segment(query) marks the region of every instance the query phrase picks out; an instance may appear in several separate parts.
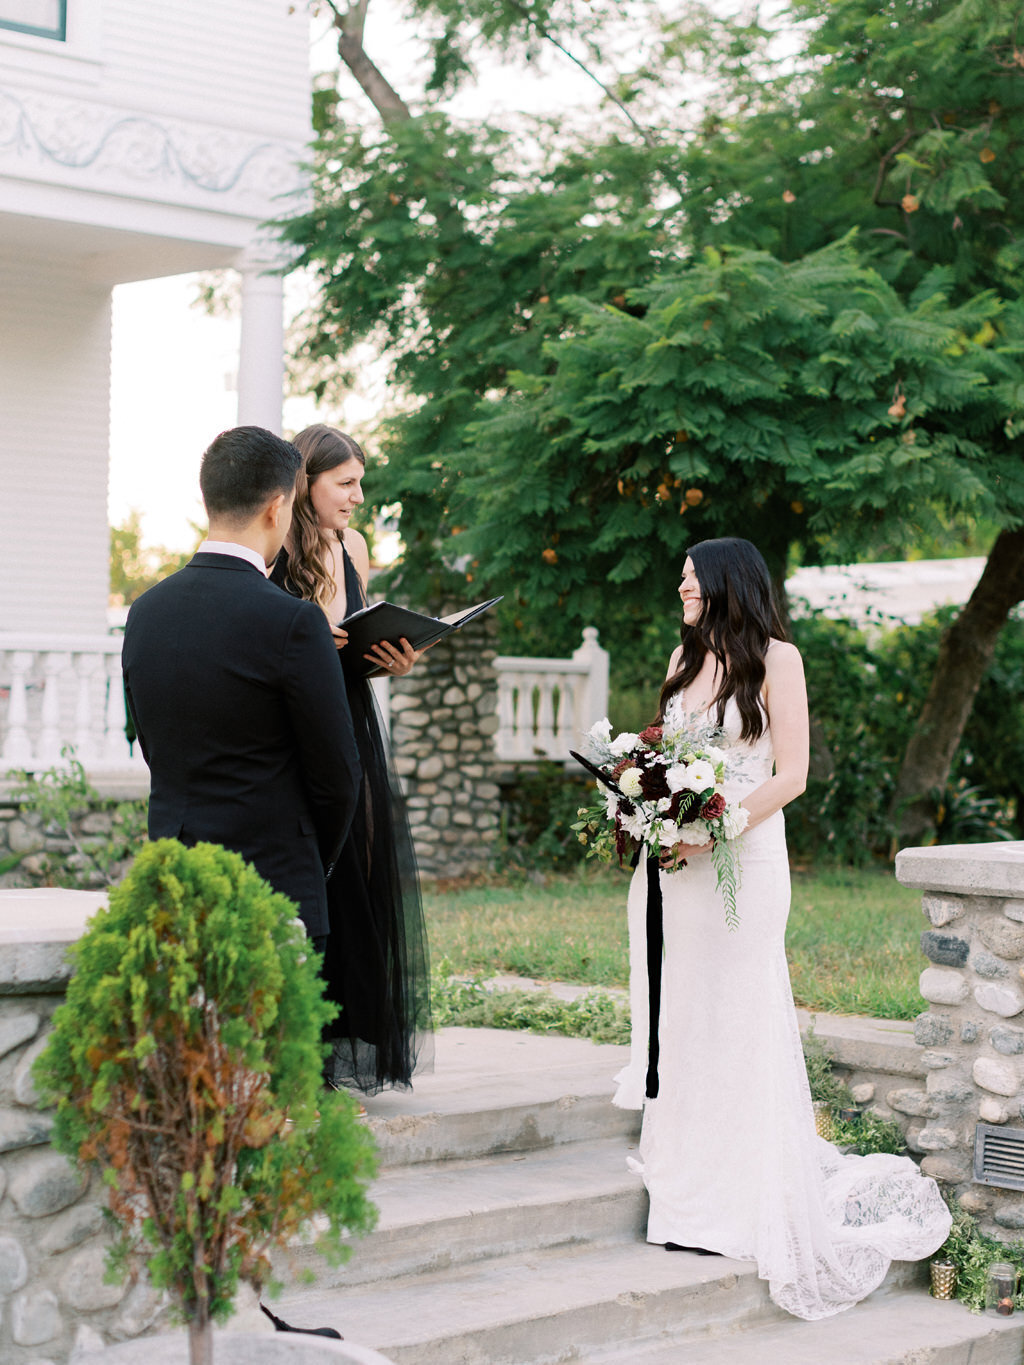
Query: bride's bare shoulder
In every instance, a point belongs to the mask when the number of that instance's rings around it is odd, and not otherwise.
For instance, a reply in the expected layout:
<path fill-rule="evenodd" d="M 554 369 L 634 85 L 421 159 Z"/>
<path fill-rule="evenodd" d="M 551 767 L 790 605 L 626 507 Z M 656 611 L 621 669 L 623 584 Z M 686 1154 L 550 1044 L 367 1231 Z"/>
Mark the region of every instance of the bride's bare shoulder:
<path fill-rule="evenodd" d="M 666 678 L 670 677 L 679 669 L 682 657 L 682 645 L 678 645 L 670 657 Z"/>
<path fill-rule="evenodd" d="M 766 671 L 769 675 L 773 673 L 791 672 L 795 670 L 802 670 L 802 656 L 794 644 L 779 639 L 771 638 L 765 657 Z"/>

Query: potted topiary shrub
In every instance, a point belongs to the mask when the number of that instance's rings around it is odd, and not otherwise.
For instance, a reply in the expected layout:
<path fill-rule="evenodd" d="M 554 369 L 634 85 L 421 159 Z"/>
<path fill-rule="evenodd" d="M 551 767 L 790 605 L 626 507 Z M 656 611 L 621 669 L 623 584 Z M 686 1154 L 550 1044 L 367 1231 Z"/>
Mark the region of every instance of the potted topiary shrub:
<path fill-rule="evenodd" d="M 75 947 L 75 970 L 35 1074 L 57 1103 L 53 1145 L 102 1173 L 118 1235 L 110 1262 L 124 1271 L 141 1256 L 155 1286 L 169 1290 L 187 1323 L 191 1365 L 212 1365 L 214 1323 L 228 1318 L 240 1280 L 261 1289 L 271 1276 L 270 1252 L 318 1215 L 321 1250 L 338 1262 L 349 1253 L 343 1236 L 371 1228 L 377 1214 L 365 1191 L 376 1167 L 372 1140 L 347 1096 L 321 1093 L 321 1030 L 336 1008 L 323 1000 L 316 959 L 292 905 L 237 855 L 210 843 L 187 848 L 173 839 L 147 845 Z"/>

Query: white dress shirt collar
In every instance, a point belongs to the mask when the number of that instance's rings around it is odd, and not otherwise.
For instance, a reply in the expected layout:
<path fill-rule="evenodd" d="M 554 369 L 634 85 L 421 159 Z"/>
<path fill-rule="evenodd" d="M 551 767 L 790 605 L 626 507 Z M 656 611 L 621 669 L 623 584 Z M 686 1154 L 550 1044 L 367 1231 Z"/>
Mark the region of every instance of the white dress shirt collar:
<path fill-rule="evenodd" d="M 231 542 L 204 540 L 198 547 L 197 553 L 210 553 L 233 556 L 247 561 L 259 570 L 264 576 L 268 576 L 269 570 L 263 558 L 254 550 L 246 546 Z"/>

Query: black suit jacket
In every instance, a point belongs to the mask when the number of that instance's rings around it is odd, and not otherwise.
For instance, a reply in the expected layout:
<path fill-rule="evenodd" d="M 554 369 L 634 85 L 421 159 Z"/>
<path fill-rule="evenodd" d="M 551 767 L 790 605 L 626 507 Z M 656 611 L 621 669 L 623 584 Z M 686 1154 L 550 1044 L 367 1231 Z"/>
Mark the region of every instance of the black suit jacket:
<path fill-rule="evenodd" d="M 210 840 L 242 854 L 279 891 L 296 900 L 309 935 L 328 933 L 325 875 L 341 847 L 354 811 L 361 775 L 343 676 L 327 619 L 317 605 L 290 597 L 244 559 L 203 551 L 184 568 L 143 594 L 129 611 L 122 656 L 127 699 L 151 775 L 149 836 L 176 838 L 189 845 Z"/>

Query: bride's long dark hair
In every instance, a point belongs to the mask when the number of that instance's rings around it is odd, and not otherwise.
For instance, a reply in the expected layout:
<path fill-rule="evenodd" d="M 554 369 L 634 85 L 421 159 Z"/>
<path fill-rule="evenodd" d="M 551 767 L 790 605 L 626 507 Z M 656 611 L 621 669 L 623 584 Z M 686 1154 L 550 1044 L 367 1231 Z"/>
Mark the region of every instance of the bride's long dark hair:
<path fill-rule="evenodd" d="M 788 639 L 775 599 L 771 578 L 763 557 L 752 543 L 742 538 L 726 537 L 699 542 L 687 551 L 701 588 L 702 616 L 692 627 L 683 622 L 680 631 L 682 650 L 679 668 L 666 680 L 660 695 L 657 723 L 661 724 L 668 703 L 673 694 L 694 681 L 709 651 L 718 663 L 721 680 L 712 702 L 717 708 L 716 724 L 723 725 L 726 702 L 734 696 L 742 718 L 741 739 L 756 740 L 762 735 L 766 724 L 760 696 L 765 677 L 765 657 L 771 638 Z"/>

